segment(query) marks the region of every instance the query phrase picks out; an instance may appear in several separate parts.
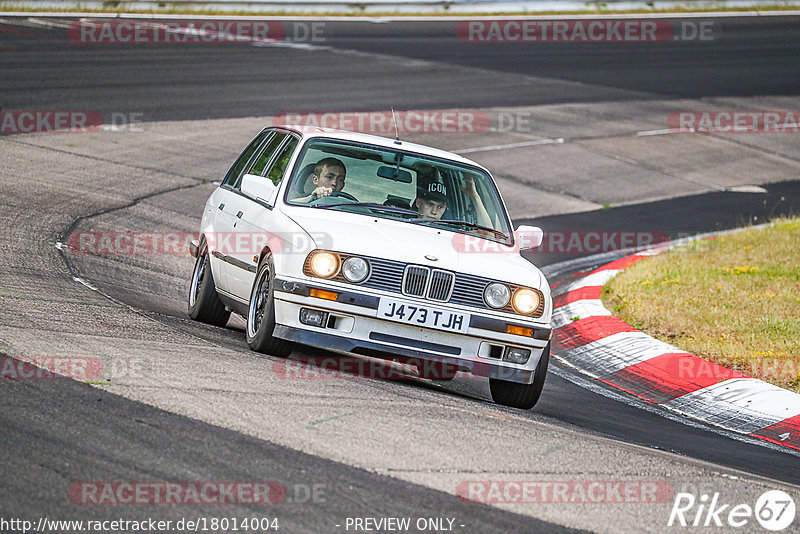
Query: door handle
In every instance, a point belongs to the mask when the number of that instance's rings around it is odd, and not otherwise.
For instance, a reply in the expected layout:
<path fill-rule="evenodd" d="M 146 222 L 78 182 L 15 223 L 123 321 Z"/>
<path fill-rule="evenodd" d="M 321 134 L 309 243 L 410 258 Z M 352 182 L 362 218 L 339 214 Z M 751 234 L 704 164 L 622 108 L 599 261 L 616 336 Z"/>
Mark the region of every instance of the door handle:
<path fill-rule="evenodd" d="M 243 215 L 243 212 L 241 211 L 239 211 L 236 215 L 237 218 L 241 219 Z"/>
<path fill-rule="evenodd" d="M 219 210 L 223 210 L 225 205 L 224 203 L 220 203 L 218 207 Z"/>

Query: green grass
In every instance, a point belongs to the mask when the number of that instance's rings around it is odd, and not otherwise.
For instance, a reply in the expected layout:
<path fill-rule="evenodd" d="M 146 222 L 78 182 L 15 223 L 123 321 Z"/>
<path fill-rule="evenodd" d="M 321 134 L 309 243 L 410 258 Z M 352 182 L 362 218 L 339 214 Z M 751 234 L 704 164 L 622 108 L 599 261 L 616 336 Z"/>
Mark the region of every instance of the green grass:
<path fill-rule="evenodd" d="M 750 230 L 711 240 L 697 241 L 636 263 L 605 286 L 602 298 L 606 307 L 631 325 L 655 337 L 706 359 L 800 393 L 800 219 L 784 219 L 767 228 Z"/>

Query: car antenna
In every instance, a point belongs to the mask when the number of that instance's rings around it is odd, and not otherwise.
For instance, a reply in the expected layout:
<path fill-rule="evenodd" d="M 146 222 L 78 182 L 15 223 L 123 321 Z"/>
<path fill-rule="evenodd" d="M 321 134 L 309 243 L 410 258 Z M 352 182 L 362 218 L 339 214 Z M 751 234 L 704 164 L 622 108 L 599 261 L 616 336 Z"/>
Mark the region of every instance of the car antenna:
<path fill-rule="evenodd" d="M 394 109 L 391 107 L 393 121 L 396 135 L 395 136 L 395 144 L 396 144 L 400 145 L 401 143 L 399 139 L 399 132 L 397 124 L 397 122 Z"/>

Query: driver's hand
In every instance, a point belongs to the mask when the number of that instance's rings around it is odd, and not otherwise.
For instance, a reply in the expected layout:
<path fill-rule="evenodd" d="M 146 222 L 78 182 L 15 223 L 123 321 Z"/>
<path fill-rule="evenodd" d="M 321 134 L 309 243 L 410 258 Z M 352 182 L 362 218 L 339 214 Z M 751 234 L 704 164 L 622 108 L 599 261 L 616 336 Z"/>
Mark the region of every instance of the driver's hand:
<path fill-rule="evenodd" d="M 316 199 L 327 196 L 331 195 L 333 191 L 333 187 L 318 186 L 313 192 L 314 198 Z"/>

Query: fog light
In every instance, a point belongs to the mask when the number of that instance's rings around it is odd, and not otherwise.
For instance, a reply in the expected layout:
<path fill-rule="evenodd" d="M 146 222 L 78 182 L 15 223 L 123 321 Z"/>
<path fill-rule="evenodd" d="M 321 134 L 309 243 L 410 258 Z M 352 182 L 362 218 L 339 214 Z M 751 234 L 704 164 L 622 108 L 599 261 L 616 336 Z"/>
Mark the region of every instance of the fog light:
<path fill-rule="evenodd" d="M 300 308 L 299 319 L 302 324 L 317 327 L 324 328 L 327 322 L 328 316 L 328 312 L 306 308 Z"/>
<path fill-rule="evenodd" d="M 505 352 L 503 356 L 503 360 L 510 363 L 521 364 L 525 364 L 528 360 L 532 350 L 523 348 L 508 346 L 510 347 L 506 347 Z"/>

